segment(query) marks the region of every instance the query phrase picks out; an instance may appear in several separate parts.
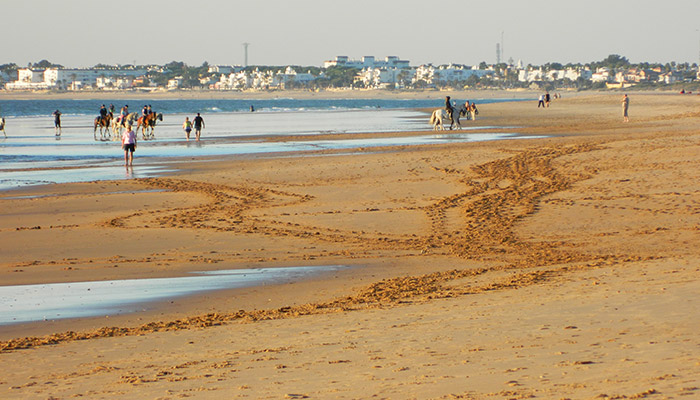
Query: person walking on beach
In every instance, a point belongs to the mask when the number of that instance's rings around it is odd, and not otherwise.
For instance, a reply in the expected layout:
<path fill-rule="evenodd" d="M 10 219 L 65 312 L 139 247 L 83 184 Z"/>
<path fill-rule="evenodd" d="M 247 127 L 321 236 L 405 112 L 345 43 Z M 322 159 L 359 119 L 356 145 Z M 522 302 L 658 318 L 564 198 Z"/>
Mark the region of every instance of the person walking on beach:
<path fill-rule="evenodd" d="M 627 94 L 624 94 L 624 95 L 621 102 L 622 106 L 623 122 L 629 122 L 628 114 L 629 102 L 629 98 Z"/>
<path fill-rule="evenodd" d="M 194 128 L 196 136 L 196 141 L 200 140 L 201 131 L 205 126 L 203 119 L 200 114 L 201 113 L 197 113 L 197 116 L 193 119 Z"/>
<path fill-rule="evenodd" d="M 187 142 L 188 140 L 189 142 L 190 134 L 191 130 L 192 132 L 192 123 L 187 116 L 183 124 L 183 129 L 186 133 Z"/>
<path fill-rule="evenodd" d="M 56 136 L 60 136 L 62 131 L 61 125 L 61 121 L 60 117 L 61 113 L 58 109 L 53 112 L 55 128 L 55 134 Z"/>
<path fill-rule="evenodd" d="M 122 135 L 122 147 L 124 151 L 124 156 L 125 166 L 131 166 L 133 163 L 133 154 L 135 150 L 137 142 L 136 134 L 133 130 L 131 125 L 127 125 L 126 129 Z"/>
<path fill-rule="evenodd" d="M 549 107 L 551 99 L 549 92 L 546 92 L 544 97 L 544 101 L 547 109 Z"/>
<path fill-rule="evenodd" d="M 538 104 L 537 108 L 540 108 L 540 106 L 545 107 L 544 98 L 544 94 L 541 94 L 539 97 Z"/>
<path fill-rule="evenodd" d="M 471 118 L 473 122 L 474 121 L 476 120 L 476 116 L 479 113 L 476 105 L 475 102 L 472 102 L 470 107 L 468 109 L 471 114 Z"/>

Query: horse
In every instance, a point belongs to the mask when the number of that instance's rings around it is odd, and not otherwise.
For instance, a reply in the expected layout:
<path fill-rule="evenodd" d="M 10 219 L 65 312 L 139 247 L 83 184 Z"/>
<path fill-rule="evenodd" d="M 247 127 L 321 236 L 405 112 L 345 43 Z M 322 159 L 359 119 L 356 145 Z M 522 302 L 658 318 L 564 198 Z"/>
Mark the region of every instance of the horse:
<path fill-rule="evenodd" d="M 449 118 L 448 112 L 444 109 L 435 109 L 431 115 L 430 122 L 434 130 L 444 130 L 444 119 Z M 451 123 L 449 129 L 452 130 L 456 124 L 457 129 L 461 129 L 460 116 L 466 116 L 468 111 L 466 106 L 462 105 L 459 107 L 453 107 Z"/>
<path fill-rule="evenodd" d="M 2 117 L 0 117 L 0 129 L 3 133 L 5 138 L 6 138 L 5 127 L 5 119 Z"/>
<path fill-rule="evenodd" d="M 96 134 L 98 126 L 100 130 L 100 140 L 109 140 L 110 138 L 109 129 L 110 131 L 111 122 L 113 117 L 112 113 L 109 113 L 104 116 L 99 116 L 95 118 L 94 123 L 94 139 L 98 141 Z"/>
<path fill-rule="evenodd" d="M 145 140 L 154 139 L 154 129 L 156 125 L 157 121 L 163 121 L 163 117 L 162 113 L 151 113 L 144 116 L 139 117 L 137 123 L 137 131 L 140 126 L 142 129 L 142 138 Z M 148 132 L 148 135 L 145 133 Z"/>
<path fill-rule="evenodd" d="M 113 139 L 116 140 L 121 138 L 121 129 L 129 125 L 134 125 L 138 118 L 138 113 L 134 112 L 122 118 L 112 118 L 112 129 L 114 134 Z"/>
<path fill-rule="evenodd" d="M 429 123 L 433 126 L 433 130 L 437 131 L 440 130 L 444 130 L 444 119 L 449 117 L 444 109 L 437 109 L 432 112 Z"/>

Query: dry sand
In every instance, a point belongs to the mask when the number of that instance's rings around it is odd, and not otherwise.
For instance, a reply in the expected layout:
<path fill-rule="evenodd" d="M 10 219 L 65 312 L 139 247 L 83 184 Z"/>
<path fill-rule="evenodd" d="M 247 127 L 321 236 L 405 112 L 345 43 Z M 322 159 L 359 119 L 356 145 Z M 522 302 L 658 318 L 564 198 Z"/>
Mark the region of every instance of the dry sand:
<path fill-rule="evenodd" d="M 533 102 L 482 105 L 479 125 L 515 126 L 520 133 L 557 136 L 541 139 L 399 148 L 323 157 L 252 158 L 190 163 L 188 170 L 166 178 L 57 185 L 22 190 L 22 194 L 61 194 L 57 196 L 4 200 L 0 215 L 0 274 L 3 284 L 13 284 L 181 275 L 194 270 L 278 266 L 348 264 L 357 268 L 298 283 L 221 292 L 177 300 L 137 314 L 0 327 L 0 399 L 111 398 L 134 399 L 220 398 L 619 399 L 627 398 L 678 399 L 700 398 L 700 249 L 700 96 L 632 94 L 629 123 L 622 123 L 619 94 L 563 98 L 544 111 Z M 139 192 L 152 187 L 168 191 Z"/>

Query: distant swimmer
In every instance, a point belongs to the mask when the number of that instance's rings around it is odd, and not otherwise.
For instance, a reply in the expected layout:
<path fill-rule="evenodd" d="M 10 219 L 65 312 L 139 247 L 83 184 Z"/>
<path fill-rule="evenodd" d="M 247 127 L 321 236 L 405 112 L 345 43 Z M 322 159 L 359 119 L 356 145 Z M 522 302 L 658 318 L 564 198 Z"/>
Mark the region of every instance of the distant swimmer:
<path fill-rule="evenodd" d="M 53 112 L 55 128 L 55 134 L 56 136 L 60 136 L 62 130 L 61 125 L 61 121 L 60 116 L 61 118 L 61 113 L 58 109 Z"/>

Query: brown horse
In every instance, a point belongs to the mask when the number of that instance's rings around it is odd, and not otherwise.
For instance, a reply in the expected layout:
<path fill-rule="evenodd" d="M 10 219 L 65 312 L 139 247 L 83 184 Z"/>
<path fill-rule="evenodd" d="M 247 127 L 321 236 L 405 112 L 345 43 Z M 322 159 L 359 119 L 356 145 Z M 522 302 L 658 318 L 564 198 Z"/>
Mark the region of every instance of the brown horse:
<path fill-rule="evenodd" d="M 100 140 L 110 140 L 110 130 L 109 130 L 113 116 L 112 113 L 107 113 L 104 117 L 100 116 L 95 118 L 94 123 L 94 139 L 98 141 L 96 133 L 99 126 L 100 132 Z"/>
<path fill-rule="evenodd" d="M 162 121 L 163 117 L 162 113 L 151 113 L 147 115 L 139 117 L 137 121 L 137 131 L 139 127 L 142 129 L 142 137 L 144 140 L 153 139 L 155 138 L 154 133 L 154 129 L 156 125 L 157 121 Z"/>

